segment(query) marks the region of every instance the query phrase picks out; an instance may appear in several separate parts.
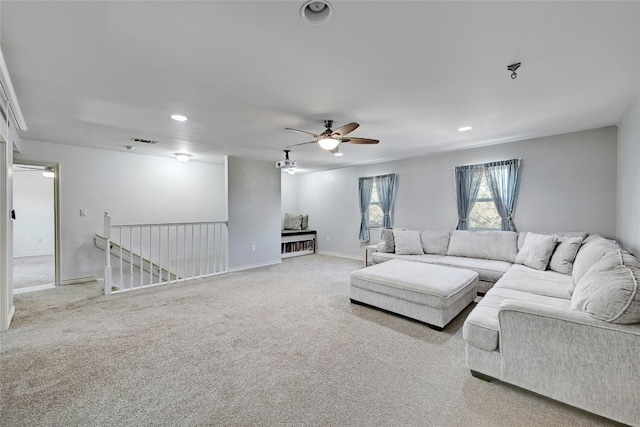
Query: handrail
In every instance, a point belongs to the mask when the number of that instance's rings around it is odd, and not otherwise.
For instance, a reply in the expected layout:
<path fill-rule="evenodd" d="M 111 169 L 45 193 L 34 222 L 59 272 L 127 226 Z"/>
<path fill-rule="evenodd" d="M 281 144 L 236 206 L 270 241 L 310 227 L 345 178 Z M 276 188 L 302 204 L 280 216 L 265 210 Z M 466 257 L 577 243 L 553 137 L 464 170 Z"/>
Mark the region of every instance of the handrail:
<path fill-rule="evenodd" d="M 209 276 L 228 272 L 227 245 L 227 220 L 176 223 L 132 224 L 112 225 L 109 213 L 105 211 L 103 237 L 96 233 L 96 246 L 105 250 L 105 294 L 119 292 Z M 111 260 L 115 258 L 117 275 L 113 278 Z"/>

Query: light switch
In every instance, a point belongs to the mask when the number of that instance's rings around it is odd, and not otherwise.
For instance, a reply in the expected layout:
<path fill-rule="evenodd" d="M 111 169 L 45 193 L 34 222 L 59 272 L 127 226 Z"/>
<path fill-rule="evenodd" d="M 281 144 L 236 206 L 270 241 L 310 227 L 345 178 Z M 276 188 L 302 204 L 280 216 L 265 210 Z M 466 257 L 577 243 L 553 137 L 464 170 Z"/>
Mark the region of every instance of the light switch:
<path fill-rule="evenodd" d="M 80 216 L 87 216 L 87 210 L 85 209 L 80 209 Z"/>

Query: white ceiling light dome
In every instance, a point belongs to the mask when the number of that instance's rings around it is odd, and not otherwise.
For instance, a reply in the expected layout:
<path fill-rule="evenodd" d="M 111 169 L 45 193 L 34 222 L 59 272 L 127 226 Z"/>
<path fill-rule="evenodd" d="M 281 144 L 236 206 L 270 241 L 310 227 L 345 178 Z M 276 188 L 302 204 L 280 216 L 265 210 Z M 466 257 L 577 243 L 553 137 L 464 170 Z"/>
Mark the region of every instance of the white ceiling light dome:
<path fill-rule="evenodd" d="M 336 138 L 323 138 L 318 140 L 318 143 L 321 147 L 322 148 L 326 150 L 332 150 L 336 148 L 340 143 L 340 140 Z"/>
<path fill-rule="evenodd" d="M 319 1 L 311 0 L 304 3 L 301 9 L 301 16 L 304 22 L 310 25 L 320 25 L 324 24 L 330 20 L 333 12 L 332 5 L 326 1 Z"/>

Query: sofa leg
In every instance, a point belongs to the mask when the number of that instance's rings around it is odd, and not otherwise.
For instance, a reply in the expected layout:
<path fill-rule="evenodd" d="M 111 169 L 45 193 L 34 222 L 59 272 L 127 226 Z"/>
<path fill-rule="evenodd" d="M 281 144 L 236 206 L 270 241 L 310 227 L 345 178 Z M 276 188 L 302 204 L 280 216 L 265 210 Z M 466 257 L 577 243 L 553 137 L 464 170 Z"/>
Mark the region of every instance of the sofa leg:
<path fill-rule="evenodd" d="M 474 377 L 487 382 L 492 382 L 493 378 L 489 376 L 483 374 L 473 370 L 471 370 L 471 375 Z"/>

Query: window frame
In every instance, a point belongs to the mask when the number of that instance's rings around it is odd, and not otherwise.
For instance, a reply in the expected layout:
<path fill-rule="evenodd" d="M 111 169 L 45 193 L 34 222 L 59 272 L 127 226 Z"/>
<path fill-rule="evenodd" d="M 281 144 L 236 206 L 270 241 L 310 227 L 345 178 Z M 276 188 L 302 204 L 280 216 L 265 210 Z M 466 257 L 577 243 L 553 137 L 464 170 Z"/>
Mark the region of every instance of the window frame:
<path fill-rule="evenodd" d="M 382 209 L 380 201 L 380 197 L 378 191 L 378 182 L 374 177 L 373 184 L 372 196 L 367 209 L 367 222 L 369 226 L 369 229 L 382 229 L 383 227 L 382 222 L 376 223 L 371 222 L 371 206 L 377 206 L 382 212 Z M 374 194 L 378 200 L 374 202 Z"/>
<path fill-rule="evenodd" d="M 474 205 L 469 214 L 468 223 L 468 230 L 473 231 L 501 231 L 501 219 L 497 211 L 494 200 L 492 196 L 488 197 L 477 197 L 475 201 L 474 200 Z M 471 218 L 474 211 L 476 207 L 477 203 L 485 203 L 490 201 L 497 215 L 498 221 L 496 228 L 491 228 L 471 227 Z M 487 177 L 483 172 L 480 185 L 484 183 L 488 186 Z"/>

